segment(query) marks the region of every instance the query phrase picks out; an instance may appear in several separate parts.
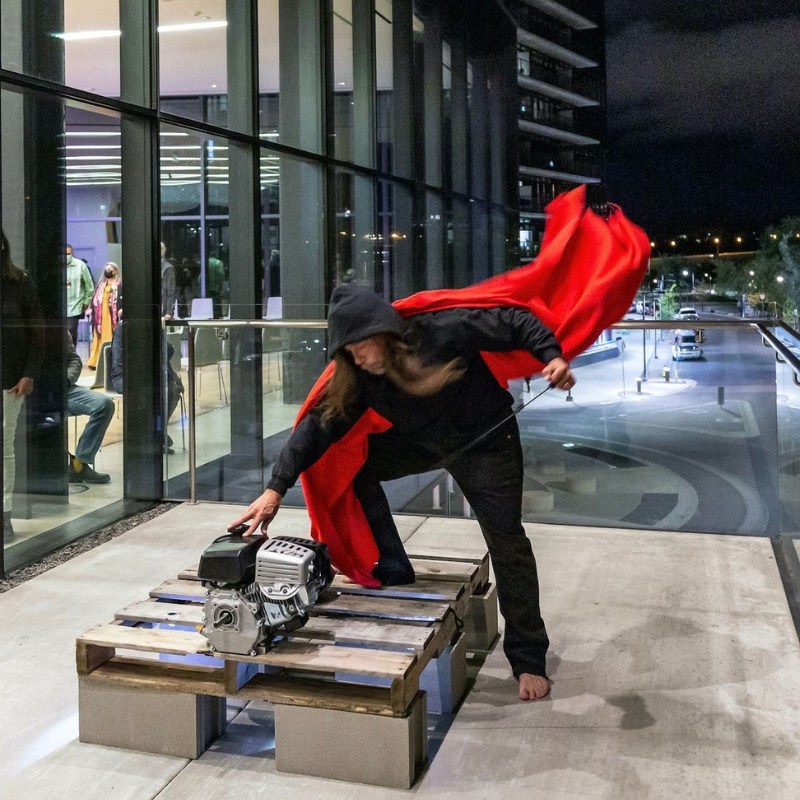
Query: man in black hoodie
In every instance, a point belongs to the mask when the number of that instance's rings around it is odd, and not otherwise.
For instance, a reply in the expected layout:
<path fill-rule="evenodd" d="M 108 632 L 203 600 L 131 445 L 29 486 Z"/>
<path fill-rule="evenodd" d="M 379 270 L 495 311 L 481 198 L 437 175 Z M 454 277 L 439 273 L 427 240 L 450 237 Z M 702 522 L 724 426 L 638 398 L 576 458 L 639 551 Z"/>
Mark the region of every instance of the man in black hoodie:
<path fill-rule="evenodd" d="M 479 353 L 527 350 L 545 365 L 542 375 L 559 389 L 571 389 L 575 381 L 553 333 L 529 312 L 518 308 L 456 309 L 425 313 L 403 319 L 385 299 L 352 284 L 335 288 L 329 308 L 329 353 L 337 365 L 322 400 L 300 421 L 277 460 L 267 489 L 232 526 L 252 519 L 248 534 L 266 529 L 278 511 L 283 495 L 324 452 L 350 429 L 368 407 L 393 424 L 385 433 L 370 435 L 368 459 L 352 483 L 376 541 L 380 557 L 372 573 L 383 585 L 413 583 L 414 573 L 395 526 L 381 482 L 444 467 L 453 475 L 478 519 L 494 565 L 500 608 L 506 621 L 504 648 L 520 687 L 521 700 L 539 699 L 549 692 L 545 663 L 549 642 L 540 611 L 536 562 L 521 522 L 523 456 L 511 395 L 499 385 Z"/>

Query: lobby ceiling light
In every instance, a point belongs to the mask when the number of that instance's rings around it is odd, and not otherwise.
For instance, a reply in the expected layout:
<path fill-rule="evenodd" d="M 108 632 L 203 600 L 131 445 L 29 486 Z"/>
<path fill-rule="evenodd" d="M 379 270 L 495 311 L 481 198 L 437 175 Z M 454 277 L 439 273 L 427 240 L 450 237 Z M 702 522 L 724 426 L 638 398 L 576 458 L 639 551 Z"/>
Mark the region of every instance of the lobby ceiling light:
<path fill-rule="evenodd" d="M 61 32 L 53 34 L 54 37 L 67 41 L 77 41 L 107 38 L 117 38 L 121 37 L 121 30 L 97 30 L 95 31 Z M 227 21 L 211 21 L 199 23 L 193 23 L 169 25 L 163 25 L 158 27 L 158 33 L 189 32 L 228 27 Z"/>

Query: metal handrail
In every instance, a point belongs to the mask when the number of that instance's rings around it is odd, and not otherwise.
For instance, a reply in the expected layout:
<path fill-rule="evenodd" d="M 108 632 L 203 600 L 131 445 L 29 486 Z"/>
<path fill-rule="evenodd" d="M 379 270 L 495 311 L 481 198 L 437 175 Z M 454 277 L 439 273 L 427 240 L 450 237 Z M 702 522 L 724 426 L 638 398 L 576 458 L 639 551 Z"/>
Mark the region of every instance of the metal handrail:
<path fill-rule="evenodd" d="M 196 462 L 197 450 L 196 415 L 195 401 L 196 397 L 195 354 L 194 330 L 205 328 L 256 328 L 328 329 L 327 320 L 176 320 L 163 320 L 164 328 L 187 329 L 189 333 L 187 353 L 188 359 L 188 395 L 190 504 L 197 504 Z M 754 327 L 759 331 L 766 346 L 771 346 L 775 351 L 776 360 L 788 362 L 793 371 L 793 381 L 800 387 L 800 359 L 779 339 L 767 328 L 779 326 L 783 328 L 800 341 L 800 334 L 781 320 L 770 318 L 754 318 L 749 319 L 679 320 L 623 320 L 611 326 L 612 330 L 671 330 L 682 327 L 687 329 L 737 327 Z"/>
<path fill-rule="evenodd" d="M 164 327 L 195 329 L 204 328 L 270 328 L 274 327 L 285 328 L 300 328 L 327 329 L 327 320 L 242 320 L 220 319 L 193 320 L 189 319 L 179 320 L 164 320 Z"/>
<path fill-rule="evenodd" d="M 793 372 L 793 380 L 796 385 L 800 387 L 800 358 L 789 350 L 787 346 L 769 330 L 762 325 L 758 325 L 757 327 L 762 336 L 762 341 L 767 347 L 771 347 L 775 352 L 776 361 L 780 363 L 788 363 Z M 797 335 L 791 328 L 787 328 L 794 334 Z"/>
<path fill-rule="evenodd" d="M 692 329 L 756 326 L 765 325 L 772 327 L 779 323 L 774 318 L 752 318 L 746 319 L 681 320 L 679 319 L 665 320 L 621 320 L 610 327 L 615 330 L 654 330 Z"/>

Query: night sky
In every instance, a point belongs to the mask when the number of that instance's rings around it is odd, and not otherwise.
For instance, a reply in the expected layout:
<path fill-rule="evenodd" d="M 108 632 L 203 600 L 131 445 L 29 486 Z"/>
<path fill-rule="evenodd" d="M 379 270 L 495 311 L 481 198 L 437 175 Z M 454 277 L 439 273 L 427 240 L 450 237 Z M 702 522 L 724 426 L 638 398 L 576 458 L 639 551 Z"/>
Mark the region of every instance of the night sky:
<path fill-rule="evenodd" d="M 782 0 L 607 0 L 607 84 L 609 115 L 609 197 L 654 237 L 715 228 L 722 230 L 759 229 L 788 215 L 800 215 L 800 5 Z"/>

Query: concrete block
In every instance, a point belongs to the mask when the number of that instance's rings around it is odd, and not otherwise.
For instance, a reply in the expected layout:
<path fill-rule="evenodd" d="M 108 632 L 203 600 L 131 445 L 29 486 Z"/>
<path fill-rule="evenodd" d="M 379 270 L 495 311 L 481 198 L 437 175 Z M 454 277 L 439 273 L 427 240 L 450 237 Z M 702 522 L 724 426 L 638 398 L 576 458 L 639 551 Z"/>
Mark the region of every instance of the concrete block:
<path fill-rule="evenodd" d="M 227 726 L 225 698 L 181 693 L 129 689 L 106 685 L 87 676 L 79 679 L 79 740 L 83 742 L 196 760 L 212 742 L 224 732 Z"/>
<path fill-rule="evenodd" d="M 498 605 L 496 588 L 495 584 L 489 584 L 485 592 L 481 595 L 471 595 L 469 602 L 469 608 L 465 620 L 464 633 L 466 637 L 466 649 L 470 651 L 491 649 L 498 635 Z"/>
<path fill-rule="evenodd" d="M 426 692 L 428 713 L 437 714 L 449 714 L 458 706 L 466 690 L 466 636 L 460 635 L 454 646 L 449 644 L 439 658 L 432 659 L 420 676 L 420 690 Z"/>
<path fill-rule="evenodd" d="M 426 702 L 424 693 L 418 693 L 406 717 L 392 717 L 343 711 L 284 705 L 275 705 L 276 766 L 279 771 L 401 789 L 410 789 L 427 760 Z"/>

